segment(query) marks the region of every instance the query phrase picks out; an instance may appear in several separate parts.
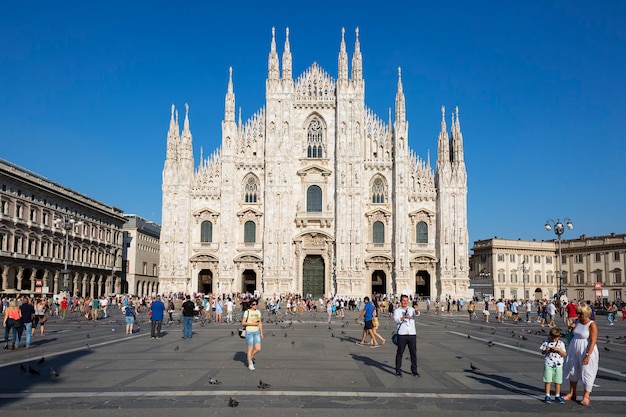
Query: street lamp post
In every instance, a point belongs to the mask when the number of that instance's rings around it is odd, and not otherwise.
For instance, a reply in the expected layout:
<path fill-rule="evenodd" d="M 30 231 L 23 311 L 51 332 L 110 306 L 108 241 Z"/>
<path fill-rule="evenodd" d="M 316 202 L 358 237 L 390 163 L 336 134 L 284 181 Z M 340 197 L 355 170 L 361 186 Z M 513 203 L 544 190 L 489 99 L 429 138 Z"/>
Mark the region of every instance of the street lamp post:
<path fill-rule="evenodd" d="M 561 237 L 565 230 L 565 226 L 559 218 L 555 223 L 551 218 L 546 221 L 545 228 L 547 231 L 551 231 L 554 227 L 554 232 L 557 236 L 558 244 L 558 262 L 559 266 L 558 287 L 559 289 L 556 298 L 560 299 L 564 294 L 562 287 L 562 262 L 561 241 Z M 567 229 L 571 230 L 573 229 L 573 225 L 570 219 L 566 217 L 564 220 L 566 224 Z"/>
<path fill-rule="evenodd" d="M 529 298 L 526 295 L 526 273 L 528 270 L 526 267 L 526 261 L 523 261 L 522 264 L 521 268 L 523 285 L 523 299 L 525 300 Z"/>
<path fill-rule="evenodd" d="M 65 231 L 65 239 L 64 260 L 63 279 L 61 291 L 68 292 L 68 278 L 69 272 L 68 268 L 69 248 L 69 232 L 72 231 L 75 226 L 82 224 L 82 221 L 75 220 L 74 216 L 68 215 L 67 214 L 60 217 L 58 217 L 54 220 L 54 224 L 58 227 L 62 227 Z"/>

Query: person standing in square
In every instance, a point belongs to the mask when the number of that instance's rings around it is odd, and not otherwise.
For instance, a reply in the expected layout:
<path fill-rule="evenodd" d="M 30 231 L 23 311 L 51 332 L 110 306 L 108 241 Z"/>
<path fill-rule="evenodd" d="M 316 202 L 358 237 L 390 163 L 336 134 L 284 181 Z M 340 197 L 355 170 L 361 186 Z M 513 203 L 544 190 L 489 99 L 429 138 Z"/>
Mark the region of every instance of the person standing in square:
<path fill-rule="evenodd" d="M 418 377 L 420 376 L 417 369 L 416 340 L 416 336 L 415 317 L 420 314 L 414 308 L 409 305 L 409 299 L 407 295 L 402 295 L 400 299 L 400 306 L 394 312 L 393 318 L 398 327 L 397 333 L 398 335 L 398 342 L 395 363 L 396 377 L 402 377 L 402 373 L 401 366 L 403 353 L 408 345 L 411 361 L 411 372 L 413 376 Z"/>

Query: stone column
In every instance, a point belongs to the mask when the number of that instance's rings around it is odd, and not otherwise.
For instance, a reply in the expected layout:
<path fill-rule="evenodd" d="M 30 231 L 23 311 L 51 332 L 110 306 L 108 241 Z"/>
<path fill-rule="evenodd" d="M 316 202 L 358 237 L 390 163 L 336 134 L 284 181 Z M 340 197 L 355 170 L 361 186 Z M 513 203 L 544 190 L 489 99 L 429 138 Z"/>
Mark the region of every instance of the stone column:
<path fill-rule="evenodd" d="M 33 268 L 31 271 L 30 282 L 30 291 L 31 293 L 35 293 L 35 287 L 36 281 L 37 269 Z"/>
<path fill-rule="evenodd" d="M 59 275 L 61 273 L 57 270 L 55 270 L 53 276 L 53 294 L 58 294 L 59 292 Z"/>
<path fill-rule="evenodd" d="M 82 280 L 80 280 L 81 284 L 81 296 L 84 297 L 86 296 L 87 290 L 87 285 L 88 281 L 87 274 L 83 274 Z M 78 279 L 80 279 L 79 277 Z"/>
<path fill-rule="evenodd" d="M 1 289 L 4 290 L 8 289 L 8 277 L 9 267 L 7 266 L 1 266 L 2 270 L 2 284 Z"/>
<path fill-rule="evenodd" d="M 19 291 L 23 290 L 22 289 L 22 280 L 24 271 L 23 267 L 19 266 L 17 268 L 16 281 L 17 279 L 16 285 L 16 289 Z"/>
<path fill-rule="evenodd" d="M 95 293 L 95 285 L 96 275 L 92 273 L 89 279 L 89 288 L 90 290 L 89 295 L 92 297 L 94 297 Z M 89 276 L 89 274 L 86 275 Z"/>
<path fill-rule="evenodd" d="M 114 283 L 115 292 L 116 294 L 120 294 L 121 292 L 121 278 L 115 278 Z"/>

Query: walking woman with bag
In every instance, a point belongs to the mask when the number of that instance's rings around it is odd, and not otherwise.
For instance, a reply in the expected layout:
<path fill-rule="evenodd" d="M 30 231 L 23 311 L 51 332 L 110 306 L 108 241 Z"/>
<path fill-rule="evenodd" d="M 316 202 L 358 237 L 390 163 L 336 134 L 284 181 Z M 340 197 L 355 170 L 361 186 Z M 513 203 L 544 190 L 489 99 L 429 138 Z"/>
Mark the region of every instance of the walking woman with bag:
<path fill-rule="evenodd" d="M 3 324 L 5 328 L 4 349 L 9 349 L 8 341 L 9 337 L 9 333 L 10 329 L 13 329 L 13 344 L 12 348 L 13 350 L 18 348 L 20 343 L 20 332 L 23 325 L 21 312 L 17 305 L 17 300 L 13 299 L 9 303 L 9 307 L 5 311 L 4 319 Z"/>

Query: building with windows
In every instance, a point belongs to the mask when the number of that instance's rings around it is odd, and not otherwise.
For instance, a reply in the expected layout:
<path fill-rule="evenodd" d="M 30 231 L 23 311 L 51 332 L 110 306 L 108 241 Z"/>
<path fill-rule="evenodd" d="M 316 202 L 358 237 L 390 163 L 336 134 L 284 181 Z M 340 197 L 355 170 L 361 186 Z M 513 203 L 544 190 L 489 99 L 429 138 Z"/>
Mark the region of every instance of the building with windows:
<path fill-rule="evenodd" d="M 118 292 L 123 288 L 120 273 L 122 241 L 121 227 L 124 222 L 121 210 L 95 200 L 6 161 L 0 159 L 0 270 L 2 278 L 0 292 L 6 294 L 56 294 L 65 289 L 73 294 L 96 296 Z"/>
<path fill-rule="evenodd" d="M 281 61 L 277 51 L 275 33 L 272 29 L 264 106 L 245 122 L 235 120 L 235 98 L 232 68 L 228 79 L 220 149 L 195 164 L 188 108 L 180 131 L 178 113 L 172 105 L 162 184 L 163 199 L 159 283 L 160 291 L 215 293 L 248 291 L 268 294 L 297 293 L 302 294 L 360 296 L 372 293 L 406 293 L 435 298 L 467 296 L 469 285 L 466 169 L 458 108 L 451 116 L 451 126 L 448 134 L 443 107 L 435 172 L 429 162 L 419 157 L 408 147 L 408 124 L 400 69 L 398 73 L 394 120 L 383 120 L 366 106 L 361 52 L 357 29 L 350 69 L 344 31 L 341 36 L 336 80 L 315 62 L 295 79 L 292 74 L 292 57 L 287 29 Z"/>
<path fill-rule="evenodd" d="M 160 226 L 153 222 L 145 219 L 134 214 L 124 214 L 126 221 L 123 226 L 123 246 L 122 255 L 123 259 L 122 274 L 127 284 L 127 288 L 125 292 L 133 295 L 144 296 L 148 296 L 159 293 L 158 281 L 159 248 Z"/>
<path fill-rule="evenodd" d="M 626 234 L 612 234 L 606 236 L 588 237 L 583 235 L 576 239 L 561 240 L 562 263 L 560 267 L 558 260 L 558 242 L 554 240 L 537 242 L 538 241 L 510 240 L 497 238 L 475 241 L 470 264 L 471 287 L 479 288 L 488 282 L 492 285 L 494 298 L 525 299 L 536 299 L 551 298 L 559 291 L 559 268 L 563 268 L 561 286 L 566 291 L 565 296 L 570 299 L 602 301 L 603 302 L 621 300 L 624 293 L 624 271 L 626 267 Z"/>
<path fill-rule="evenodd" d="M 601 301 L 605 303 L 622 299 L 625 290 L 624 275 L 626 268 L 626 234 L 619 234 L 611 233 L 610 235 L 590 237 L 583 235 L 576 239 L 562 240 L 563 270 L 563 286 L 568 289 L 568 296 L 578 299 Z"/>
<path fill-rule="evenodd" d="M 492 293 L 481 292 L 480 296 L 490 298 L 539 300 L 553 297 L 558 290 L 558 265 L 556 253 L 556 244 L 551 241 L 542 241 L 508 240 L 495 237 L 491 239 L 475 241 L 471 261 L 471 287 L 476 288 L 484 287 L 487 282 L 491 284 Z"/>

